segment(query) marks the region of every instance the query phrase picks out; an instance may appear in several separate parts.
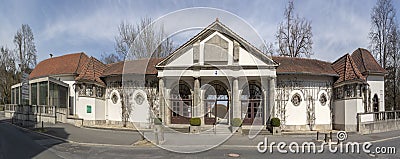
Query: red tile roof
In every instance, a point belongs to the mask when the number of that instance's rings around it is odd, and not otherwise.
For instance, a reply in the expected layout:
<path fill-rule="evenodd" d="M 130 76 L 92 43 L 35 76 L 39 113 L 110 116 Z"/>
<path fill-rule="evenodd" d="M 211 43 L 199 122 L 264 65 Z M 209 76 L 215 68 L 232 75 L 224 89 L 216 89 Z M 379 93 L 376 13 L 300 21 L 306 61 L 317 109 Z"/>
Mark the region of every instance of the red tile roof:
<path fill-rule="evenodd" d="M 350 55 L 348 53 L 337 60 L 333 63 L 332 64 L 333 69 L 339 74 L 339 78 L 335 83 L 335 84 L 339 84 L 346 81 L 354 81 L 365 82 L 365 77 L 361 74 Z"/>
<path fill-rule="evenodd" d="M 372 55 L 368 50 L 361 48 L 359 48 L 353 52 L 351 56 L 354 61 L 354 62 L 360 71 L 363 75 L 368 75 L 366 74 L 372 73 L 385 74 L 386 72 L 386 70 L 380 66 Z"/>
<path fill-rule="evenodd" d="M 57 57 L 50 58 L 43 61 L 39 63 L 31 73 L 30 72 L 29 78 L 32 79 L 49 76 L 52 75 L 73 74 L 79 74 L 81 71 L 81 66 L 86 63 L 89 58 L 86 54 L 82 53 L 72 53 L 74 54 L 69 54 Z"/>
<path fill-rule="evenodd" d="M 272 57 L 272 59 L 280 64 L 279 65 L 276 71 L 277 73 L 278 74 L 302 74 L 317 75 L 338 76 L 338 74 L 332 69 L 331 64 L 331 63 L 314 59 L 303 58 L 289 57 L 276 56 Z"/>
<path fill-rule="evenodd" d="M 105 84 L 100 78 L 100 77 L 104 71 L 107 67 L 107 66 L 95 58 L 91 56 L 90 60 L 87 61 L 85 65 L 83 65 L 82 70 L 78 77 L 76 77 L 75 81 L 89 81 L 94 82 L 103 86 L 105 86 Z"/>
<path fill-rule="evenodd" d="M 114 75 L 129 74 L 144 74 L 142 73 L 151 74 L 156 74 L 158 73 L 156 68 L 155 67 L 159 62 L 163 60 L 162 58 L 144 58 L 146 59 L 132 60 L 134 61 L 121 62 L 110 64 L 108 68 L 106 69 L 102 75 L 102 77 Z"/>

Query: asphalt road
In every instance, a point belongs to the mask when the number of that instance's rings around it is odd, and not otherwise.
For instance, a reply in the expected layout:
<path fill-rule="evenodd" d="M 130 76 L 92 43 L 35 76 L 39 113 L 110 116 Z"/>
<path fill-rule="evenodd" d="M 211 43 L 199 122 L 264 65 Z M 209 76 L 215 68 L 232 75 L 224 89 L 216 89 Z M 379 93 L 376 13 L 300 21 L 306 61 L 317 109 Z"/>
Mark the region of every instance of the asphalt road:
<path fill-rule="evenodd" d="M 60 141 L 49 138 L 39 135 L 32 133 L 27 132 L 20 129 L 8 123 L 0 122 L 0 158 L 8 159 L 17 158 L 21 159 L 28 158 L 60 158 L 53 152 L 48 148 L 56 144 L 63 143 Z"/>
<path fill-rule="evenodd" d="M 171 152 L 157 147 L 135 147 L 127 145 L 123 146 L 101 146 L 89 144 L 68 143 L 35 133 L 21 129 L 3 121 L 0 121 L 0 159 L 11 159 L 16 158 L 20 159 L 27 158 L 85 158 L 146 158 L 150 159 L 169 158 L 177 158 L 181 159 L 188 158 L 233 158 L 228 155 L 231 154 L 238 154 L 240 158 L 283 158 L 310 159 L 329 158 L 333 159 L 362 158 L 381 158 L 396 159 L 400 158 L 399 151 L 397 154 L 381 155 L 370 155 L 362 152 L 360 153 L 330 153 L 326 146 L 324 152 L 320 154 L 306 153 L 307 154 L 297 153 L 282 154 L 277 152 L 275 147 L 273 153 L 260 153 L 257 151 L 256 144 L 252 145 L 244 145 L 240 147 L 232 145 L 226 144 L 211 150 L 199 153 L 191 154 L 183 154 Z M 360 139 L 371 139 L 373 145 L 371 149 L 374 149 L 375 146 L 390 146 L 395 147 L 398 152 L 400 149 L 400 138 L 393 137 L 397 132 L 388 133 L 392 138 L 385 137 L 384 134 L 378 134 L 370 136 L 361 136 Z M 103 131 L 99 130 L 99 133 L 106 133 Z M 98 130 L 89 130 L 93 132 Z M 130 143 L 130 141 L 125 143 Z"/>

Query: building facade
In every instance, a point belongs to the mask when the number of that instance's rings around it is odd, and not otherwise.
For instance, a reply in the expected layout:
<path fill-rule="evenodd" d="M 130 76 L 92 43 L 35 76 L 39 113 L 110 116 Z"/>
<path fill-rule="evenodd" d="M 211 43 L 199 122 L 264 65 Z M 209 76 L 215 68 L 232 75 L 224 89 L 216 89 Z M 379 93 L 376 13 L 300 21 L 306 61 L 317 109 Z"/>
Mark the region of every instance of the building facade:
<path fill-rule="evenodd" d="M 153 58 L 122 62 L 106 65 L 94 58 L 82 53 L 70 54 L 45 60 L 39 63 L 30 75 L 30 96 L 29 101 L 21 101 L 20 84 L 14 85 L 12 91 L 12 104 L 51 105 L 68 108 L 69 117 L 82 118 L 86 124 L 123 124 L 127 122 L 132 123 L 137 127 L 150 127 L 153 118 L 162 118 L 163 123 L 170 127 L 184 127 L 189 125 L 189 118 L 199 117 L 203 126 L 219 124 L 229 125 L 233 119 L 238 118 L 243 121 L 243 127 L 254 125 L 265 126 L 272 117 L 281 118 L 283 130 L 329 130 L 334 129 L 352 131 L 356 131 L 357 119 L 357 113 L 384 111 L 384 76 L 386 72 L 375 60 L 369 51 L 361 48 L 356 50 L 351 54 L 347 54 L 332 63 L 314 59 L 283 57 L 269 57 L 217 20 L 203 30 L 173 52 L 168 57 L 161 59 Z"/>

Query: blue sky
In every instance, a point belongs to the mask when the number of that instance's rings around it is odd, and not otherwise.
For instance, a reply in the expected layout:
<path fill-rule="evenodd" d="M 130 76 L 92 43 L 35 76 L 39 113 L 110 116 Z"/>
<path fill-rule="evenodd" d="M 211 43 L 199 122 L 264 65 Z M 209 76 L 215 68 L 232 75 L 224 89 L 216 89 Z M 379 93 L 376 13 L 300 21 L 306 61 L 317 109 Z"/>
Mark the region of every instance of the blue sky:
<path fill-rule="evenodd" d="M 275 42 L 275 36 L 278 25 L 282 20 L 284 11 L 287 1 L 266 0 L 244 1 L 219 0 L 215 1 L 194 1 L 182 0 L 170 1 L 138 0 L 134 1 L 112 0 L 90 0 L 84 1 L 70 0 L 66 1 L 56 0 L 27 1 L 17 0 L 1 0 L 0 11 L 0 46 L 6 46 L 14 49 L 13 37 L 17 30 L 23 24 L 29 24 L 33 31 L 38 55 L 38 61 L 48 58 L 50 53 L 56 56 L 76 52 L 84 52 L 99 59 L 101 53 L 114 53 L 114 38 L 117 34 L 118 25 L 123 21 L 134 24 L 138 22 L 143 17 L 159 18 L 169 13 L 182 9 L 193 7 L 210 7 L 225 10 L 241 18 L 256 31 L 261 38 L 269 42 Z M 372 7 L 376 4 L 375 0 L 303 0 L 295 2 L 295 12 L 311 21 L 313 30 L 313 58 L 329 61 L 333 61 L 344 54 L 349 53 L 359 47 L 368 48 L 369 44 L 368 35 L 370 28 L 370 15 Z M 234 18 L 212 12 L 204 15 L 192 14 L 191 18 L 175 19 L 174 25 L 178 26 L 182 23 L 194 23 L 198 26 L 205 27 L 218 17 L 221 22 L 225 24 L 240 35 L 251 42 L 256 41 L 254 37 L 236 25 Z M 187 40 L 197 32 L 191 31 L 175 35 L 175 44 L 178 45 Z M 399 16 L 399 1 L 395 0 L 393 2 Z M 197 18 L 202 16 L 206 18 Z"/>

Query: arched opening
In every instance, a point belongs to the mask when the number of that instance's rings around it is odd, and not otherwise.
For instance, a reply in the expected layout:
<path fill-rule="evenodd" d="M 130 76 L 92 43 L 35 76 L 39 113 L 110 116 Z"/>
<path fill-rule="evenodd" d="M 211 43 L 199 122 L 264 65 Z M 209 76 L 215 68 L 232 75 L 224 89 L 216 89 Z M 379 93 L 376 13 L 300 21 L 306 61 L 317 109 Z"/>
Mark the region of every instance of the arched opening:
<path fill-rule="evenodd" d="M 207 87 L 205 92 L 204 101 L 205 105 L 204 107 L 204 111 L 205 117 L 204 115 L 205 124 L 211 124 L 222 123 L 225 121 L 227 125 L 228 112 L 229 108 L 229 97 L 228 93 L 227 88 L 223 83 L 219 82 L 211 82 Z"/>
<path fill-rule="evenodd" d="M 374 112 L 378 112 L 379 110 L 379 99 L 377 94 L 376 93 L 373 97 L 372 102 L 373 100 L 373 110 Z"/>
<path fill-rule="evenodd" d="M 263 94 L 262 90 L 258 85 L 254 84 L 249 84 L 244 87 L 243 90 L 241 97 L 242 114 L 243 124 L 248 125 L 254 124 L 253 123 L 254 119 L 256 118 L 263 119 L 263 109 L 262 104 L 263 98 Z M 258 124 L 262 124 L 262 121 L 261 123 Z"/>
<path fill-rule="evenodd" d="M 170 98 L 172 111 L 171 114 L 171 123 L 174 124 L 188 124 L 189 120 L 192 116 L 192 105 L 191 92 L 190 88 L 186 82 L 180 81 L 179 84 L 174 87 L 171 91 L 170 95 L 171 99 Z"/>

